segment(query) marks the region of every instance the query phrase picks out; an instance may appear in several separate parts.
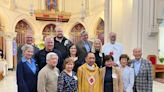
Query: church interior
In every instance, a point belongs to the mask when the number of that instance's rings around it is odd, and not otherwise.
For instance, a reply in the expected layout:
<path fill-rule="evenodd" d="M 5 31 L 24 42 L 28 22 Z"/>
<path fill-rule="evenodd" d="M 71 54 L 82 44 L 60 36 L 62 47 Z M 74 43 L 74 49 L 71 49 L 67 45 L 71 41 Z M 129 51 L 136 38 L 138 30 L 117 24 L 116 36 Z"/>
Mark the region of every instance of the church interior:
<path fill-rule="evenodd" d="M 15 71 L 17 64 L 17 47 L 21 45 L 25 44 L 25 35 L 30 33 L 34 35 L 34 44 L 40 49 L 44 49 L 44 43 L 43 39 L 48 35 L 55 37 L 55 28 L 58 26 L 62 27 L 64 34 L 64 36 L 71 40 L 75 45 L 80 39 L 80 33 L 83 29 L 87 31 L 89 40 L 93 41 L 97 38 L 101 40 L 103 45 L 109 41 L 109 32 L 115 32 L 117 35 L 117 41 L 123 45 L 124 49 L 123 53 L 128 54 L 132 59 L 133 57 L 132 52 L 134 48 L 138 47 L 142 48 L 143 52 L 142 51 L 143 58 L 148 58 L 152 60 L 153 66 L 153 92 L 163 92 L 164 82 L 164 0 L 0 0 L 0 53 L 4 53 L 0 58 L 0 92 L 17 92 L 16 77 Z"/>

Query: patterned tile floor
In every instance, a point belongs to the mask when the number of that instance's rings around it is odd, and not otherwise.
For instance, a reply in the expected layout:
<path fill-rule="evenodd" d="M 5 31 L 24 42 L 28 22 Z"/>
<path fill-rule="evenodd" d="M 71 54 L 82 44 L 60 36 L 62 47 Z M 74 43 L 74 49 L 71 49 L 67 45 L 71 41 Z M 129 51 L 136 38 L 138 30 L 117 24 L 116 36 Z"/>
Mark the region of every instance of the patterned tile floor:
<path fill-rule="evenodd" d="M 6 77 L 1 81 L 0 82 L 0 92 L 17 92 L 16 77 L 15 71 L 9 71 L 8 76 Z M 163 90 L 164 87 L 164 84 L 154 81 L 153 82 L 153 92 L 164 92 L 164 88 Z"/>

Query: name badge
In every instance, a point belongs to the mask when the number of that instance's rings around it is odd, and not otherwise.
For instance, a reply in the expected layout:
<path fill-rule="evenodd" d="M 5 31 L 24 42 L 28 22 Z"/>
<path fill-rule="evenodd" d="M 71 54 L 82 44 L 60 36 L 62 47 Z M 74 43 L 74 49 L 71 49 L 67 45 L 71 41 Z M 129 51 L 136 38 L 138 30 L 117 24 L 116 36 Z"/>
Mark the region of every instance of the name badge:
<path fill-rule="evenodd" d="M 77 77 L 75 76 L 73 76 L 76 81 L 77 79 Z"/>
<path fill-rule="evenodd" d="M 112 78 L 117 78 L 117 76 L 114 72 L 114 74 L 112 74 Z"/>

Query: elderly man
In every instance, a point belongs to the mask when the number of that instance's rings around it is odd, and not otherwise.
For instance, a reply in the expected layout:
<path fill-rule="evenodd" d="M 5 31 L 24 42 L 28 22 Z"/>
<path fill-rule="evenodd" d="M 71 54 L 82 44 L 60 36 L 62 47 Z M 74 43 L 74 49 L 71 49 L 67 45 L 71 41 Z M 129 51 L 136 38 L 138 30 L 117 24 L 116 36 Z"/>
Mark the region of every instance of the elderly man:
<path fill-rule="evenodd" d="M 62 28 L 58 26 L 58 27 L 55 28 L 56 32 L 56 37 L 54 39 L 54 48 L 59 50 L 61 53 L 64 60 L 67 56 L 68 58 L 68 54 L 69 50 L 68 50 L 72 43 L 72 42 L 65 37 L 64 37 Z"/>
<path fill-rule="evenodd" d="M 45 48 L 37 52 L 39 53 L 36 53 L 35 58 L 37 62 L 37 63 L 40 71 L 46 64 L 46 56 L 49 52 L 53 52 L 57 54 L 59 58 L 57 67 L 58 67 L 61 72 L 62 69 L 63 59 L 61 54 L 59 50 L 55 49 L 54 48 L 54 40 L 51 36 L 47 36 L 45 39 L 45 43 L 44 41 L 45 45 Z"/>
<path fill-rule="evenodd" d="M 103 46 L 102 51 L 103 51 L 105 55 L 112 55 L 114 58 L 115 65 L 120 65 L 119 58 L 120 56 L 123 52 L 123 47 L 120 43 L 116 43 L 116 33 L 112 32 L 109 34 L 110 39 L 110 43 L 103 44 L 105 45 Z"/>
<path fill-rule="evenodd" d="M 86 63 L 79 67 L 78 70 L 77 77 L 78 75 L 78 92 L 101 92 L 100 76 L 100 72 L 98 67 L 95 63 L 95 57 L 94 53 L 90 52 L 89 52 L 86 57 L 86 59 L 85 57 Z"/>
<path fill-rule="evenodd" d="M 134 92 L 152 92 L 152 66 L 150 62 L 142 58 L 142 52 L 141 48 L 136 48 L 133 50 L 133 54 L 135 58 L 136 59 L 133 59 L 131 63 L 131 67 L 134 68 L 135 77 L 134 86 Z"/>
<path fill-rule="evenodd" d="M 34 49 L 34 54 L 32 55 L 35 55 L 39 50 L 39 48 L 34 45 L 34 41 L 33 34 L 27 33 L 25 36 L 25 43 L 29 45 L 32 45 Z M 22 60 L 21 59 L 23 55 L 22 54 L 22 50 L 21 49 L 23 45 L 19 45 L 21 46 L 18 46 L 17 51 L 17 60 L 18 62 Z"/>
<path fill-rule="evenodd" d="M 41 69 L 40 73 L 39 71 L 38 80 L 38 86 L 37 88 L 38 92 L 57 92 L 57 84 L 59 73 L 59 71 L 57 67 L 56 66 L 58 62 L 58 55 L 55 53 L 51 52 L 47 54 L 46 59 L 47 65 Z"/>
<path fill-rule="evenodd" d="M 88 53 L 91 52 L 92 46 L 92 42 L 88 40 L 88 32 L 87 32 L 84 30 L 82 30 L 80 34 L 81 35 L 81 39 L 77 44 L 77 52 L 80 58 L 85 58 Z"/>

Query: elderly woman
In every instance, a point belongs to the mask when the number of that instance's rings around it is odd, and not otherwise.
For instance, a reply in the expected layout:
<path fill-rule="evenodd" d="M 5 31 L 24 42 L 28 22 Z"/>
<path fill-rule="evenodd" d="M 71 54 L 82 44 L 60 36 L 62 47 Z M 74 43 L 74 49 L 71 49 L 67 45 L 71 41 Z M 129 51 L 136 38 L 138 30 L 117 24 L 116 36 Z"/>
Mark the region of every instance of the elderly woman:
<path fill-rule="evenodd" d="M 37 81 L 38 69 L 35 63 L 35 61 L 32 57 L 34 50 L 32 45 L 28 45 L 26 44 L 22 47 L 23 57 L 22 56 L 21 61 L 18 63 L 17 68 L 16 75 L 18 88 L 18 92 L 37 92 Z"/>
<path fill-rule="evenodd" d="M 104 53 L 102 53 L 102 43 L 100 39 L 95 39 L 95 41 L 93 43 L 92 47 L 92 51 L 95 55 L 96 59 L 96 63 L 99 68 L 103 67 L 105 65 L 103 64 L 104 58 Z"/>
<path fill-rule="evenodd" d="M 121 74 L 118 68 L 116 67 L 114 67 L 114 61 L 113 56 L 109 55 L 108 55 L 104 57 L 105 63 L 105 67 L 103 67 L 100 71 L 101 78 L 102 88 L 102 92 L 123 92 L 123 88 L 122 85 L 123 87 L 122 83 L 122 79 Z"/>
<path fill-rule="evenodd" d="M 126 92 L 133 92 L 134 80 L 134 70 L 128 66 L 128 63 L 129 59 L 128 55 L 124 54 L 123 53 L 120 57 L 119 61 L 120 59 L 120 61 L 122 73 L 123 87 L 123 91 Z"/>
<path fill-rule="evenodd" d="M 74 66 L 74 60 L 71 58 L 67 58 L 66 60 L 65 58 L 64 65 L 64 69 L 61 73 L 58 78 L 58 83 L 57 92 L 77 92 L 77 78 L 75 74 L 76 73 L 72 71 Z"/>

